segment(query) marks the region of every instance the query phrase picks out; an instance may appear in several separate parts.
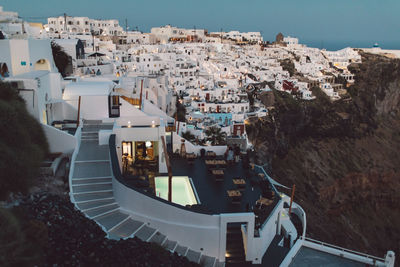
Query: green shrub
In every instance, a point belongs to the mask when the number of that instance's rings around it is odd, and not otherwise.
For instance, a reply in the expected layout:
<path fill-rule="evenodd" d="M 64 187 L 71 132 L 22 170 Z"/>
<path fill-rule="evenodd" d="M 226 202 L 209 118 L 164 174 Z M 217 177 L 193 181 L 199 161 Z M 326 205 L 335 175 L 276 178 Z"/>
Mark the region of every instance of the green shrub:
<path fill-rule="evenodd" d="M 68 66 L 70 62 L 70 57 L 63 49 L 63 48 L 53 41 L 51 43 L 52 52 L 54 61 L 57 68 L 62 76 L 65 77 L 67 76 L 67 72 Z"/>
<path fill-rule="evenodd" d="M 0 199 L 5 199 L 10 192 L 26 192 L 30 187 L 39 173 L 40 164 L 48 152 L 48 144 L 42 128 L 39 123 L 27 112 L 23 99 L 18 96 L 18 93 L 7 84 L 0 82 L 0 176 L 1 185 L 0 190 Z"/>

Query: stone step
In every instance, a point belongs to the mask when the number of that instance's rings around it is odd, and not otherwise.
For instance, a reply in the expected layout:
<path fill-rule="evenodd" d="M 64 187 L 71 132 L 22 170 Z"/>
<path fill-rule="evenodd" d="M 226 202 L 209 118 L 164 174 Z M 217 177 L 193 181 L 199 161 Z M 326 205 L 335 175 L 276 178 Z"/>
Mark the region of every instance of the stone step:
<path fill-rule="evenodd" d="M 214 257 L 203 255 L 202 254 L 200 261 L 200 265 L 204 267 L 214 267 L 214 266 L 216 262 L 216 258 Z"/>
<path fill-rule="evenodd" d="M 102 124 L 102 120 L 91 120 L 83 119 L 83 124 L 86 125 L 93 125 L 93 124 L 97 125 Z"/>
<path fill-rule="evenodd" d="M 77 156 L 76 161 L 105 160 L 109 160 L 109 149 L 107 145 L 103 145 L 99 146 L 98 141 L 87 141 L 85 140 L 81 142 L 80 148 Z"/>
<path fill-rule="evenodd" d="M 106 159 L 93 159 L 79 160 L 75 160 L 75 163 L 106 163 L 110 164 L 110 160 L 108 158 Z"/>
<path fill-rule="evenodd" d="M 190 261 L 195 263 L 199 263 L 201 255 L 201 253 L 199 252 L 197 252 L 193 250 L 189 249 L 186 254 L 187 259 Z"/>
<path fill-rule="evenodd" d="M 112 130 L 113 126 L 113 124 L 100 124 L 102 125 L 96 124 L 84 124 L 82 129 L 82 133 L 86 132 L 98 132 L 100 130 Z"/>
<path fill-rule="evenodd" d="M 187 250 L 188 252 L 188 247 L 182 246 L 178 244 L 178 245 L 175 250 L 175 251 L 178 255 L 185 256 L 186 256 Z"/>
<path fill-rule="evenodd" d="M 99 133 L 97 132 L 82 132 L 81 135 L 81 137 L 96 137 L 96 139 L 99 135 Z"/>
<path fill-rule="evenodd" d="M 139 231 L 135 233 L 135 236 L 144 241 L 148 241 L 155 233 L 157 230 L 146 225 L 141 228 L 140 229 Z"/>
<path fill-rule="evenodd" d="M 112 211 L 112 212 L 105 214 L 95 218 L 94 220 L 104 227 L 107 231 L 108 231 L 113 228 L 116 227 L 130 216 L 119 211 Z"/>
<path fill-rule="evenodd" d="M 73 179 L 76 178 L 83 178 L 98 177 L 102 177 L 111 176 L 111 172 L 110 163 L 108 162 L 75 162 L 73 177 Z"/>
<path fill-rule="evenodd" d="M 94 139 L 98 140 L 99 139 L 98 134 L 99 133 L 95 133 L 89 132 L 90 133 L 85 133 L 81 136 L 81 140 L 86 139 Z"/>
<path fill-rule="evenodd" d="M 111 198 L 110 199 L 106 199 L 89 201 L 81 203 L 76 203 L 77 207 L 83 211 L 90 209 L 91 209 L 114 203 L 115 203 L 115 199 Z"/>
<path fill-rule="evenodd" d="M 85 211 L 84 212 L 85 214 L 91 218 L 93 218 L 100 215 L 104 214 L 117 209 L 119 208 L 119 205 L 116 203 L 112 203 L 114 204 L 111 204 L 96 208 Z"/>
<path fill-rule="evenodd" d="M 157 232 L 157 233 L 153 235 L 153 237 L 148 241 L 151 242 L 155 243 L 159 245 L 163 245 L 163 244 L 166 240 L 167 236 L 159 232 Z"/>
<path fill-rule="evenodd" d="M 221 262 L 217 259 L 215 263 L 214 267 L 224 267 L 225 266 L 225 262 Z"/>
<path fill-rule="evenodd" d="M 84 179 L 86 178 L 76 179 L 72 179 L 72 185 L 80 185 L 97 184 L 112 183 L 112 178 L 110 177 L 106 177 L 102 178 L 92 178 Z"/>
<path fill-rule="evenodd" d="M 112 191 L 108 191 L 106 192 L 88 193 L 77 194 L 73 194 L 73 197 L 76 202 L 84 202 L 98 200 L 108 199 L 113 198 L 113 193 Z"/>
<path fill-rule="evenodd" d="M 99 144 L 98 140 L 82 140 L 81 138 L 82 143 L 81 141 L 81 147 L 83 143 L 83 145 L 88 145 L 99 146 Z"/>
<path fill-rule="evenodd" d="M 72 191 L 74 194 L 81 193 L 99 192 L 108 191 L 112 190 L 112 183 L 107 183 L 103 184 L 98 184 L 82 185 L 78 185 L 72 186 Z"/>
<path fill-rule="evenodd" d="M 95 138 L 81 138 L 81 142 L 94 142 L 98 143 L 99 141 L 98 137 L 97 139 Z"/>
<path fill-rule="evenodd" d="M 98 132 L 82 132 L 81 139 L 81 140 L 84 139 L 99 139 L 99 137 Z"/>
<path fill-rule="evenodd" d="M 177 242 L 175 241 L 169 240 L 167 239 L 162 246 L 163 247 L 166 249 L 172 251 L 170 252 L 174 252 L 177 245 Z"/>
<path fill-rule="evenodd" d="M 127 238 L 129 237 L 136 232 L 142 227 L 144 223 L 139 221 L 134 220 L 131 218 L 130 218 L 124 222 L 120 225 L 112 230 L 109 234 L 115 236 L 119 238 Z"/>

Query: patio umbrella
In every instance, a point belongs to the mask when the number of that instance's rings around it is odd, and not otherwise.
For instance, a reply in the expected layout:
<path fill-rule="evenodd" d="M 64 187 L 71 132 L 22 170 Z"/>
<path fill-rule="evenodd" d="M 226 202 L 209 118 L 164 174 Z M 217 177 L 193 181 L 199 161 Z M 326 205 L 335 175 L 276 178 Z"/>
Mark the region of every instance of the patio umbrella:
<path fill-rule="evenodd" d="M 92 54 L 87 57 L 96 57 L 94 58 L 105 56 L 105 54 L 97 52 L 96 52 Z"/>

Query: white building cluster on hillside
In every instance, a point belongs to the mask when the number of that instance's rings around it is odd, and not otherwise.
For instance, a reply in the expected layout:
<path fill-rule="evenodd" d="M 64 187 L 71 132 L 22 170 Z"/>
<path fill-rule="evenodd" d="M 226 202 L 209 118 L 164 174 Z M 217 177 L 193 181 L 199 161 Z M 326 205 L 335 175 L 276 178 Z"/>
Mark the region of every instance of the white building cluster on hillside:
<path fill-rule="evenodd" d="M 263 263 L 267 250 L 280 250 L 285 256 L 279 260 L 281 266 L 289 266 L 305 248 L 322 257 L 334 255 L 331 259 L 353 263 L 390 267 L 394 266 L 394 253 L 389 251 L 383 259 L 328 245 L 306 238 L 306 214 L 300 206 L 275 188 L 282 185 L 274 181 L 261 166 L 251 165 L 249 161 L 252 145 L 248 141 L 246 127 L 250 120 L 274 119 L 270 114 L 276 93 L 287 94 L 295 99 L 314 101 L 313 90 L 320 89 L 334 101 L 347 96 L 345 89 L 355 81 L 348 69 L 349 64 L 362 62 L 358 50 L 347 48 L 337 51 L 326 51 L 301 45 L 297 38 L 287 37 L 272 43 L 263 42 L 260 32 L 241 33 L 237 31 L 208 33 L 206 29 L 185 29 L 169 26 L 152 28 L 150 33 L 135 31 L 125 32 L 116 20 L 94 20 L 87 17 L 66 17 L 49 18 L 46 26 L 26 23 L 14 12 L 6 12 L 0 7 L 0 79 L 10 83 L 25 101 L 29 112 L 40 122 L 47 136 L 51 152 L 67 155 L 72 159 L 69 179 L 71 200 L 77 208 L 102 227 L 109 237 L 120 239 L 136 236 L 146 241 L 155 242 L 204 266 L 223 266 L 232 256 L 229 251 L 229 227 L 236 228 L 243 254 L 239 257 L 242 262 Z M 200 202 L 193 180 L 190 176 L 200 175 L 201 190 L 210 185 L 208 179 L 228 181 L 211 188 L 201 198 L 214 192 L 217 200 L 226 201 L 225 193 L 233 200 L 217 212 L 206 210 L 216 204 L 215 198 L 208 207 Z M 156 179 L 164 180 L 166 174 L 173 181 L 181 180 L 185 189 L 178 197 L 186 197 L 189 202 L 178 205 L 172 196 L 169 202 L 164 200 Z M 66 69 L 57 69 L 52 53 L 52 42 L 61 47 L 69 57 Z M 181 161 L 173 167 L 191 164 L 184 176 L 172 176 L 168 154 Z M 236 177 L 220 177 L 233 170 L 242 171 L 240 179 L 235 179 L 235 192 L 223 188 Z M 240 200 L 238 209 L 231 209 L 241 194 L 246 194 L 246 203 Z M 298 222 L 293 221 L 293 216 L 297 216 Z"/>
<path fill-rule="evenodd" d="M 123 29 L 119 24 L 118 20 L 100 20 L 90 19 L 87 17 L 80 17 L 62 16 L 54 17 L 48 18 L 48 23 L 44 28 L 50 33 L 59 33 L 63 32 L 78 33 L 92 33 L 96 35 L 102 35 L 100 34 L 109 35 L 120 35 L 123 33 Z"/>

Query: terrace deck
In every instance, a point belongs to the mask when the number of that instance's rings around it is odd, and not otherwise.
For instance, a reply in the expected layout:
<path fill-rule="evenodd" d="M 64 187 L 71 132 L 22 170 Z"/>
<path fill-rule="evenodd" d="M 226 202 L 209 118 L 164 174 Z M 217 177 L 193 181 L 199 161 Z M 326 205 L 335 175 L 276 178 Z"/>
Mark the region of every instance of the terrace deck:
<path fill-rule="evenodd" d="M 201 208 L 214 214 L 243 212 L 252 211 L 255 206 L 257 200 L 260 199 L 261 193 L 261 187 L 255 182 L 259 178 L 256 172 L 249 169 L 244 168 L 241 162 L 228 165 L 224 168 L 224 172 L 222 181 L 216 181 L 214 176 L 205 162 L 205 159 L 197 158 L 191 163 L 186 159 L 178 157 L 171 157 L 171 161 L 172 171 L 174 176 L 189 176 L 192 180 L 201 203 Z M 246 184 L 240 190 L 242 195 L 240 203 L 233 204 L 231 199 L 228 195 L 228 190 L 237 190 L 238 186 L 234 184 L 233 179 L 236 178 L 240 178 L 245 180 Z M 279 197 L 275 195 L 274 201 L 269 206 L 265 208 L 265 213 L 271 212 L 279 200 Z"/>

